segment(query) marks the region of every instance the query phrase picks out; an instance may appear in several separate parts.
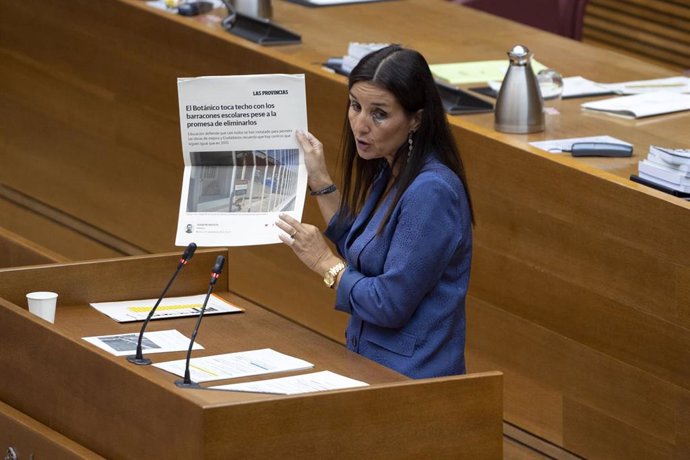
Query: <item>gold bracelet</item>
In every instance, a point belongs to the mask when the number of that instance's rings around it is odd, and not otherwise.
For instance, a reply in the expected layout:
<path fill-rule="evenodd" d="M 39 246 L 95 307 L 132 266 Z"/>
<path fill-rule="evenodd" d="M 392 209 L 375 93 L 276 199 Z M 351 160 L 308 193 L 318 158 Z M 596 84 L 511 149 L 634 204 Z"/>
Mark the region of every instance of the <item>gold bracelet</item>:
<path fill-rule="evenodd" d="M 338 274 L 346 268 L 345 262 L 341 261 L 335 265 L 327 270 L 324 276 L 323 282 L 330 288 L 333 288 L 337 279 Z"/>

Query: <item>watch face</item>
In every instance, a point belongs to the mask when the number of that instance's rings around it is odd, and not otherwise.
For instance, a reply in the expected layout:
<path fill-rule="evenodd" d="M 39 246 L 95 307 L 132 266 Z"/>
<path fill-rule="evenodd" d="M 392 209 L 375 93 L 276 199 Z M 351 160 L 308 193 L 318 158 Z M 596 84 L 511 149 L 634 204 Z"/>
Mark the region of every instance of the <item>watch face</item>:
<path fill-rule="evenodd" d="M 324 282 L 329 288 L 333 286 L 335 280 L 331 273 L 330 272 L 326 274 L 324 278 Z"/>

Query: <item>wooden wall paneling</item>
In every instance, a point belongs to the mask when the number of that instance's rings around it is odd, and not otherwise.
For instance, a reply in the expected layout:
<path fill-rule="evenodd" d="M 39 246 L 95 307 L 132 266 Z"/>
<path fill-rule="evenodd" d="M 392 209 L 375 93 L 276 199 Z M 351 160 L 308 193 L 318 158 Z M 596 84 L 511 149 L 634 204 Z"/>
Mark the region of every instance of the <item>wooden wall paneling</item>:
<path fill-rule="evenodd" d="M 561 176 L 567 169 L 557 162 L 538 161 L 539 156 L 496 146 L 487 149 L 474 144 L 466 156 L 481 155 L 485 171 L 474 171 L 488 180 L 473 184 L 483 192 L 477 203 L 477 220 L 472 294 L 569 337 L 685 386 L 690 382 L 689 368 L 683 364 L 690 360 L 687 329 L 678 325 L 678 310 L 675 305 L 675 267 L 689 250 L 674 234 L 664 240 L 663 232 L 673 233 L 672 229 L 685 228 L 686 213 L 671 213 L 674 204 L 661 202 L 635 208 L 635 199 L 646 200 L 645 196 L 616 192 L 616 183 L 595 179 L 594 175 L 568 173 L 568 177 Z M 653 219 L 655 206 L 660 211 L 669 206 L 657 227 L 635 224 Z M 620 326 L 605 335 L 601 328 L 613 321 Z M 472 135 L 465 132 L 458 136 L 461 144 L 469 141 Z M 526 181 L 514 171 L 530 171 L 530 180 Z M 491 168 L 492 156 L 502 163 L 501 168 Z M 498 280 L 511 289 L 495 289 Z M 640 233 L 662 228 L 658 235 Z M 637 334 L 645 337 L 643 343 L 636 339 Z M 574 192 L 581 196 L 567 197 Z"/>
<path fill-rule="evenodd" d="M 623 0 L 628 8 L 635 6 L 643 7 L 649 9 L 655 10 L 671 16 L 684 18 L 686 19 L 690 19 L 690 11 L 685 7 L 684 0 Z M 614 0 L 604 0 L 607 1 L 616 1 Z M 603 0 L 595 0 L 599 2 Z"/>
<path fill-rule="evenodd" d="M 686 394 L 683 394 L 677 409 L 676 426 L 676 447 L 674 460 L 678 460 L 690 457 L 690 430 L 685 429 L 690 425 L 690 395 Z"/>
<path fill-rule="evenodd" d="M 5 153 L 8 162 L 12 163 L 14 169 L 3 171 L 0 181 L 16 190 L 29 192 L 34 198 L 61 210 L 65 213 L 82 219 L 92 226 L 106 230 L 122 240 L 131 242 L 150 251 L 167 241 L 171 247 L 176 219 L 169 211 L 172 206 L 178 207 L 181 182 L 181 168 L 173 169 L 142 155 L 133 155 L 113 144 L 103 144 L 97 135 L 71 131 L 36 113 L 17 106 L 15 112 L 33 120 L 32 131 L 27 133 L 14 123 L 8 124 L 10 129 L 16 127 Z M 35 142 L 34 130 L 41 130 L 41 143 L 47 142 L 56 148 L 47 150 Z M 142 229 L 161 229 L 158 231 L 142 231 Z"/>
<path fill-rule="evenodd" d="M 560 443 L 566 448 L 582 455 L 587 432 L 568 439 L 569 424 L 573 417 L 587 417 L 576 412 L 577 407 L 572 401 L 598 412 L 617 423 L 609 423 L 611 432 L 617 434 L 610 438 L 609 449 L 614 452 L 626 452 L 625 439 L 629 430 L 636 430 L 664 445 L 674 445 L 679 433 L 687 433 L 688 427 L 679 423 L 678 414 L 690 394 L 688 390 L 660 379 L 645 371 L 622 362 L 609 355 L 599 352 L 485 302 L 471 298 L 468 316 L 468 356 L 481 356 L 484 363 L 495 365 L 504 372 L 505 388 L 505 419 L 553 442 Z M 473 366 L 473 361 L 468 361 L 470 372 L 483 369 Z M 550 422 L 560 417 L 561 421 L 555 425 Z M 598 429 L 595 424 L 588 427 L 594 432 Z M 526 404 L 527 395 L 533 396 Z"/>
<path fill-rule="evenodd" d="M 71 227 L 49 218 L 44 214 L 29 209 L 3 197 L 0 201 L 0 213 L 3 217 L 3 224 L 7 230 L 27 240 L 48 252 L 50 258 L 54 261 L 81 260 L 94 258 L 105 258 L 125 255 L 124 253 L 92 237 L 84 232 L 80 232 Z M 0 188 L 0 193 L 6 192 L 6 188 Z"/>
<path fill-rule="evenodd" d="M 41 246 L 6 229 L 0 227 L 0 268 L 13 267 L 28 265 L 44 264 L 58 262 L 65 262 L 67 259 L 49 249 Z"/>
<path fill-rule="evenodd" d="M 580 342 L 661 376 L 680 385 L 690 387 L 688 376 L 688 338 L 687 329 L 633 309 L 626 305 L 586 291 L 581 286 L 563 281 L 556 276 L 546 273 L 543 268 L 532 268 L 478 245 L 475 250 L 477 262 L 474 267 L 475 279 L 485 281 L 473 283 L 473 294 L 503 307 L 510 312 L 536 322 Z M 503 292 L 495 292 L 498 285 Z"/>
<path fill-rule="evenodd" d="M 113 101 L 113 95 L 101 87 L 79 80 L 65 71 L 51 66 L 47 63 L 18 53 L 15 49 L 7 50 L 0 49 L 2 56 L 0 67 L 2 71 L 2 80 L 5 87 L 3 97 L 9 99 L 15 104 L 28 107 L 46 117 L 72 130 L 89 133 L 96 132 L 99 136 L 110 139 L 114 138 L 115 119 L 108 108 Z M 21 117 L 20 113 L 9 110 L 7 116 L 24 122 L 23 128 L 28 131 L 34 126 L 32 117 Z M 12 43 L 22 39 L 18 37 L 11 37 Z M 36 47 L 43 47 L 44 43 L 38 43 Z"/>
<path fill-rule="evenodd" d="M 690 302 L 687 300 L 690 299 L 690 268 L 685 266 L 677 265 L 675 272 L 675 292 L 676 296 L 674 300 L 677 310 L 678 324 L 686 329 L 690 329 Z"/>
<path fill-rule="evenodd" d="M 108 359 L 43 323 L 26 327 L 26 317 L 17 314 L 5 300 L 0 299 L 0 321 L 3 325 L 3 333 L 0 337 L 3 352 L 0 359 L 4 375 L 12 375 L 14 379 L 3 379 L 0 383 L 0 393 L 4 402 L 75 442 L 109 458 L 131 458 L 130 443 L 143 447 L 138 454 L 139 458 L 168 457 L 201 458 L 201 445 L 187 442 L 191 433 L 199 428 L 201 415 L 194 404 L 177 396 L 173 390 L 164 391 L 151 380 L 143 378 L 131 369 L 124 370 L 116 360 Z M 41 363 L 27 376 L 26 362 Z M 188 423 L 173 424 L 169 420 L 184 420 Z M 138 404 L 123 404 L 123 400 L 128 401 L 136 400 Z M 30 330 L 32 341 L 27 343 L 26 338 Z M 12 346 L 17 343 L 25 343 L 22 347 Z M 60 359 L 46 359 L 52 355 Z M 66 369 L 74 370 L 67 374 Z"/>
<path fill-rule="evenodd" d="M 232 408 L 232 418 L 227 409 L 222 407 L 209 411 L 205 421 L 206 437 L 220 439 L 232 432 L 241 439 L 251 438 L 251 433 L 263 432 L 267 435 L 255 444 L 229 446 L 214 446 L 207 452 L 208 458 L 274 458 L 279 457 L 300 459 L 312 457 L 318 451 L 320 458 L 361 458 L 365 456 L 378 459 L 419 458 L 430 456 L 434 458 L 485 459 L 500 458 L 502 449 L 501 424 L 495 424 L 495 417 L 501 410 L 500 386 L 502 377 L 494 373 L 478 374 L 489 378 L 477 379 L 468 375 L 465 379 L 452 381 L 444 378 L 416 381 L 425 383 L 425 391 L 420 391 L 408 383 L 395 384 L 385 388 L 372 387 L 359 392 L 356 399 L 343 392 L 330 392 L 314 395 L 310 398 L 285 398 L 264 404 L 246 405 Z M 424 407 L 423 411 L 416 410 L 412 415 L 409 408 Z M 349 432 L 348 437 L 339 436 L 343 431 Z M 478 443 L 476 439 L 487 439 L 487 443 Z M 293 441 L 299 437 L 302 442 L 297 444 Z M 415 439 L 414 443 L 406 442 L 411 438 Z M 304 433 L 312 433 L 305 439 Z M 395 429 L 390 429 L 393 420 Z"/>
<path fill-rule="evenodd" d="M 674 66 L 686 69 L 690 67 L 690 4 L 669 0 L 591 0 L 587 7 L 584 24 L 584 33 L 585 41 L 604 44 Z"/>
<path fill-rule="evenodd" d="M 175 221 L 161 217 L 170 215 L 167 209 L 154 201 L 147 204 L 147 211 L 137 215 L 131 215 L 132 203 L 141 203 L 142 192 L 165 203 L 175 203 L 179 200 L 180 181 L 174 171 L 181 171 L 181 166 L 175 169 L 143 155 L 120 148 L 113 140 L 116 136 L 112 129 L 115 123 L 111 104 L 90 92 L 85 92 L 62 80 L 55 78 L 45 66 L 25 65 L 25 61 L 9 55 L 3 63 L 7 65 L 4 79 L 20 82 L 15 87 L 33 89 L 27 93 L 18 90 L 11 96 L 13 100 L 7 102 L 8 110 L 2 112 L 9 133 L 3 153 L 6 161 L 16 166 L 3 172 L 1 181 L 19 190 L 30 190 L 33 196 L 76 216 L 86 217 L 92 224 L 102 228 L 111 228 L 127 239 L 133 242 L 142 224 L 148 227 L 169 228 Z M 160 240 L 160 234 L 150 234 L 154 242 Z M 46 150 L 46 143 L 52 147 Z"/>
<path fill-rule="evenodd" d="M 91 460 L 104 459 L 102 457 L 60 434 L 0 401 L 0 452 L 7 453 L 10 447 L 14 448 L 19 459 L 28 458 L 49 458 L 55 460 Z"/>
<path fill-rule="evenodd" d="M 170 272 L 161 269 L 160 256 L 138 256 L 123 260 L 120 265 L 102 264 L 103 260 L 87 261 L 74 264 L 56 264 L 46 267 L 42 273 L 44 290 L 57 292 L 60 296 L 58 303 L 66 306 L 118 299 L 156 298 L 168 281 L 179 260 L 179 253 L 166 254 L 169 260 Z M 208 285 L 210 270 L 218 255 L 227 255 L 227 251 L 211 249 L 198 249 L 193 259 L 195 265 L 209 267 L 208 271 L 204 270 L 195 271 L 185 270 L 171 287 L 168 295 L 190 295 L 197 292 L 199 286 Z M 30 286 L 35 275 L 30 269 L 1 270 L 0 291 L 3 298 L 18 305 L 25 305 L 26 286 Z M 227 287 L 227 273 L 225 271 L 218 281 Z M 122 273 L 128 273 L 128 279 L 117 282 L 111 281 L 119 279 Z M 77 277 L 82 280 L 81 284 L 76 284 L 72 281 Z M 97 267 L 99 270 L 88 270 L 87 267 Z"/>
<path fill-rule="evenodd" d="M 564 413 L 566 430 L 565 437 L 565 445 L 578 446 L 578 450 L 584 458 L 603 458 L 613 460 L 643 459 L 648 460 L 674 459 L 674 445 L 670 442 L 665 442 L 646 433 L 629 426 L 594 409 L 570 400 L 566 399 L 564 403 L 565 409 Z"/>
<path fill-rule="evenodd" d="M 663 336 L 666 325 L 663 323 L 652 328 L 644 323 L 644 316 L 633 323 L 624 319 L 625 314 L 605 316 L 593 315 L 591 322 L 580 326 L 567 325 L 569 320 L 580 322 L 577 318 L 586 316 L 590 311 L 577 310 L 569 315 L 561 311 L 573 308 L 573 305 L 553 303 L 545 306 L 537 305 L 531 315 L 525 315 L 524 311 L 529 309 L 530 305 L 523 305 L 518 309 L 510 304 L 511 300 L 496 297 L 489 299 L 507 311 L 521 316 L 534 323 L 545 327 L 607 355 L 650 373 L 659 375 L 661 379 L 683 386 L 687 386 L 687 381 L 670 373 L 664 369 L 659 369 L 660 365 L 669 368 L 677 367 L 684 373 L 687 361 L 687 347 L 682 343 L 667 341 Z M 617 343 L 622 349 L 630 347 L 629 342 L 638 342 L 641 348 L 649 347 L 652 351 L 642 353 L 643 358 L 631 357 L 630 351 L 620 352 Z M 670 356 L 671 362 L 665 364 L 663 358 L 657 359 L 654 354 Z M 562 290 L 563 297 L 577 295 L 576 291 Z M 575 328 L 582 329 L 588 338 L 572 333 Z M 566 325 L 557 324 L 553 319 L 564 316 Z M 662 334 L 662 342 L 649 338 L 655 334 Z M 540 289 L 538 285 L 529 284 L 526 291 Z M 534 317 L 540 315 L 550 316 L 550 320 L 540 320 Z M 514 282 L 520 283 L 523 279 L 510 279 L 506 289 Z M 606 337 L 606 339 L 589 340 L 593 337 Z M 648 359 L 653 363 L 647 362 L 647 356 L 652 356 Z M 602 346 L 601 342 L 608 342 Z"/>
<path fill-rule="evenodd" d="M 466 359 L 469 372 L 483 372 L 492 369 L 502 368 L 504 376 L 504 420 L 514 423 L 519 422 L 521 429 L 534 434 L 557 445 L 563 445 L 563 435 L 562 390 L 549 378 L 542 382 L 541 375 L 534 379 L 517 366 L 506 364 L 498 354 L 486 349 L 486 343 L 494 339 L 494 333 L 488 333 L 485 338 L 482 334 L 486 327 L 493 327 L 493 322 L 487 326 L 480 325 L 475 330 L 475 322 L 488 321 L 492 318 L 483 312 L 475 313 L 484 306 L 481 302 L 475 303 L 471 298 L 467 308 L 468 330 L 474 331 L 468 334 Z M 504 350 L 503 340 L 497 349 Z"/>
<path fill-rule="evenodd" d="M 54 181 L 60 190 L 48 190 L 42 198 L 61 207 L 66 207 L 60 193 L 72 183 L 71 173 L 78 171 L 94 180 L 92 190 L 76 190 L 78 194 L 87 194 L 81 199 L 77 199 L 78 209 L 72 209 L 76 214 L 99 215 L 99 208 L 106 210 L 100 213 L 105 219 L 115 217 L 115 222 L 99 221 L 95 217 L 92 223 L 107 228 L 109 224 L 124 224 L 123 235 L 132 240 L 132 229 L 137 233 L 142 219 L 147 227 L 171 228 L 175 221 L 171 219 L 162 220 L 160 213 L 169 216 L 168 210 L 153 201 L 146 212 L 132 216 L 130 204 L 140 201 L 141 189 L 149 188 L 152 196 L 161 194 L 164 202 L 177 203 L 179 196 L 181 174 L 171 172 L 181 170 L 182 162 L 178 147 L 161 166 L 148 158 L 149 152 L 158 152 L 151 145 L 158 142 L 156 130 L 148 133 L 148 148 L 139 153 L 119 148 L 116 116 L 120 102 L 115 100 L 114 85 L 109 81 L 101 82 L 103 75 L 122 78 L 127 84 L 136 86 L 137 79 L 132 79 L 120 69 L 104 70 L 108 64 L 132 68 L 139 72 L 148 72 L 143 68 L 134 66 L 106 51 L 118 42 L 116 33 L 95 40 L 89 35 L 105 34 L 108 28 L 102 24 L 90 24 L 90 28 L 75 28 L 71 26 L 79 13 L 74 11 L 71 20 L 60 21 L 62 11 L 58 8 L 45 26 L 48 32 L 58 24 L 70 31 L 56 31 L 55 35 L 61 37 L 62 45 L 55 53 L 39 54 L 51 50 L 51 34 L 35 34 L 43 40 L 32 44 L 31 51 L 43 50 L 31 55 L 41 63 L 25 66 L 37 76 L 33 78 L 36 84 L 26 85 L 35 96 L 27 100 L 20 92 L 15 98 L 33 110 L 49 113 L 47 124 L 58 120 L 59 125 L 52 143 L 56 148 L 65 150 L 65 154 L 56 156 L 54 152 L 36 151 L 36 163 L 53 158 L 74 159 L 72 166 L 45 161 L 47 174 L 55 176 L 60 167 L 67 170 L 61 174 L 64 182 Z M 39 128 L 45 137 L 53 126 L 33 126 L 27 130 L 18 123 L 17 130 L 30 139 Z M 28 158 L 26 146 L 19 145 L 12 149 L 20 159 Z M 70 69 L 81 79 L 64 81 L 59 76 Z M 177 136 L 163 135 L 161 139 L 173 139 L 179 147 L 179 127 L 175 125 Z M 38 118 L 34 112 L 27 112 L 22 121 L 33 121 Z M 84 138 L 84 144 L 76 146 L 69 144 L 73 137 Z M 16 178 L 14 185 L 20 189 L 26 178 Z M 14 67 L 26 74 L 27 70 L 21 68 L 21 62 Z M 68 42 L 71 35 L 76 35 L 73 46 Z M 154 245 L 161 239 L 159 235 L 153 235 Z M 91 196 L 93 209 L 86 207 Z M 25 85 L 25 74 L 18 76 Z M 170 94 L 175 94 L 173 79 Z M 129 222 L 119 216 L 131 216 Z M 129 115 L 124 113 L 124 119 L 129 121 Z M 19 108 L 14 114 L 23 115 Z M 75 202 L 69 196 L 67 202 Z M 83 56 L 91 57 L 84 61 Z"/>
<path fill-rule="evenodd" d="M 596 225 L 579 225 L 571 220 L 574 216 L 552 215 L 548 209 L 537 209 L 530 206 L 516 207 L 515 202 L 524 198 L 519 196 L 507 197 L 504 193 L 488 191 L 477 200 L 482 220 L 476 229 L 480 243 L 498 252 L 509 254 L 514 264 L 524 264 L 530 267 L 549 267 L 559 265 L 555 276 L 563 278 L 565 284 L 572 284 L 600 296 L 630 305 L 641 311 L 668 321 L 677 321 L 681 319 L 676 307 L 674 289 L 676 284 L 674 266 L 658 254 L 645 252 L 618 235 L 608 234 Z M 554 191 L 554 198 L 564 197 L 566 202 L 579 201 L 578 197 L 569 197 Z M 621 225 L 627 225 L 625 219 L 621 217 Z M 571 245 L 571 241 L 579 241 L 579 245 Z"/>

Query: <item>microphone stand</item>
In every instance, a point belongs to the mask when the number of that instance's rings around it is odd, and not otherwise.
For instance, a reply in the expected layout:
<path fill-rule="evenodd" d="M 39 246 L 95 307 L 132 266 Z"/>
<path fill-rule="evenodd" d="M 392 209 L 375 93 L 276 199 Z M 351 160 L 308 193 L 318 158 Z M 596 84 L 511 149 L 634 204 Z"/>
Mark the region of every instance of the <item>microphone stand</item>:
<path fill-rule="evenodd" d="M 141 328 L 137 343 L 136 354 L 133 356 L 128 356 L 127 360 L 132 363 L 138 365 L 149 365 L 153 362 L 151 360 L 143 356 L 142 344 L 144 333 L 148 324 L 168 290 L 183 267 L 190 261 L 193 256 L 197 246 L 195 243 L 190 243 L 185 250 L 180 259 L 176 270 L 164 289 L 154 306 L 150 311 Z"/>
<path fill-rule="evenodd" d="M 215 284 L 217 280 L 221 275 L 225 260 L 224 256 L 218 256 L 215 264 L 212 270 L 211 278 L 205 299 L 201 309 L 194 329 L 190 341 L 189 347 L 187 352 L 186 359 L 184 378 L 175 382 L 176 386 L 183 388 L 200 388 L 199 384 L 191 380 L 190 373 L 190 364 L 192 349 L 202 321 L 207 304 Z"/>

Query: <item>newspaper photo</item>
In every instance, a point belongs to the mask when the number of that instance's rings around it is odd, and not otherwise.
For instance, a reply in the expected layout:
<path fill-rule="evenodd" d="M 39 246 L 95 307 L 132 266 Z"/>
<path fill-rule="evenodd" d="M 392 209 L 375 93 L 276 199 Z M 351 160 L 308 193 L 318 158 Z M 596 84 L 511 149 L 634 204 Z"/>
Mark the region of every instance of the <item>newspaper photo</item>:
<path fill-rule="evenodd" d="M 194 242 L 199 246 L 237 246 L 279 243 L 279 229 L 274 225 L 279 213 L 285 213 L 301 221 L 306 191 L 307 175 L 295 131 L 307 131 L 306 97 L 304 75 L 271 74 L 265 75 L 221 76 L 178 79 L 178 91 L 182 147 L 185 164 L 175 245 L 182 246 Z"/>

